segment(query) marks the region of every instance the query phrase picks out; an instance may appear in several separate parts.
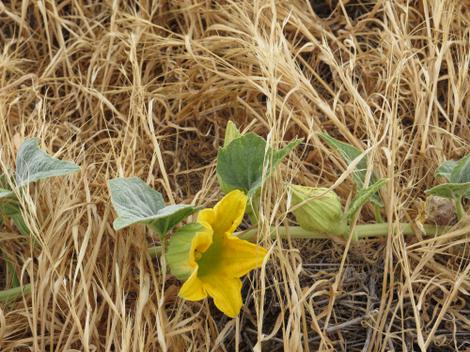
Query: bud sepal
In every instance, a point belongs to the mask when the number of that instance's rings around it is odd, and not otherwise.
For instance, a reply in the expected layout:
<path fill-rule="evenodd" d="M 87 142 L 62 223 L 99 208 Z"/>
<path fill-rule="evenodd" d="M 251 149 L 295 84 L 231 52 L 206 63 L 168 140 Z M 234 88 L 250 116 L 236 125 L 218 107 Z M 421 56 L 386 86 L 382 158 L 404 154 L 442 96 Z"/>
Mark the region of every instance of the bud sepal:
<path fill-rule="evenodd" d="M 290 190 L 292 206 L 292 211 L 300 227 L 305 230 L 320 233 L 332 235 L 346 235 L 348 228 L 347 222 L 342 207 L 340 199 L 335 192 L 323 187 L 309 187 L 297 185 L 291 185 Z"/>

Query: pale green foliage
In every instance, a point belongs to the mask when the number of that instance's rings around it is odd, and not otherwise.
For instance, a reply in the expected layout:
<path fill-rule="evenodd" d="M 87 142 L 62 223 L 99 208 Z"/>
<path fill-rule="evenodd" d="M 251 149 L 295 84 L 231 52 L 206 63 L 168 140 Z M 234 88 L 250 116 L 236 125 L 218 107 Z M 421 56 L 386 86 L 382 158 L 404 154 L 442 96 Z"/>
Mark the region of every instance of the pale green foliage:
<path fill-rule="evenodd" d="M 51 177 L 66 175 L 80 170 L 79 166 L 72 162 L 59 160 L 50 156 L 39 148 L 39 140 L 35 138 L 31 138 L 24 141 L 20 147 L 16 160 L 16 169 L 15 178 L 17 187 L 23 187 L 33 182 Z M 6 176 L 2 174 L 0 182 L 0 198 L 2 201 L 0 204 L 0 213 L 4 216 L 10 217 L 18 229 L 24 236 L 30 233 L 22 214 L 20 205 L 15 193 L 10 187 Z"/>
<path fill-rule="evenodd" d="M 443 177 L 449 180 L 453 169 L 454 169 L 457 164 L 457 161 L 453 160 L 450 160 L 446 161 L 440 165 L 435 174 L 436 177 Z"/>
<path fill-rule="evenodd" d="M 459 199 L 463 197 L 470 198 L 470 154 L 457 161 L 450 160 L 441 164 L 436 173 L 436 176 L 441 176 L 446 178 L 449 182 L 434 187 L 426 191 L 426 193 L 452 199 Z"/>
<path fill-rule="evenodd" d="M 114 221 L 113 226 L 117 231 L 133 224 L 140 223 L 146 224 L 163 236 L 172 228 L 188 216 L 195 212 L 197 208 L 191 205 L 175 205 L 165 206 L 163 198 L 161 194 L 150 187 L 144 181 L 137 177 L 129 178 L 116 178 L 108 182 L 111 193 L 112 204 L 116 211 L 118 216 Z"/>
<path fill-rule="evenodd" d="M 458 161 L 454 166 L 451 171 L 449 179 L 450 183 L 465 183 L 470 182 L 470 154 L 468 154 Z"/>
<path fill-rule="evenodd" d="M 51 177 L 66 175 L 78 171 L 79 167 L 74 162 L 59 160 L 50 156 L 39 148 L 39 144 L 38 139 L 34 138 L 30 139 L 26 139 L 21 146 L 16 159 L 16 182 L 18 187 L 24 186 L 32 182 Z"/>

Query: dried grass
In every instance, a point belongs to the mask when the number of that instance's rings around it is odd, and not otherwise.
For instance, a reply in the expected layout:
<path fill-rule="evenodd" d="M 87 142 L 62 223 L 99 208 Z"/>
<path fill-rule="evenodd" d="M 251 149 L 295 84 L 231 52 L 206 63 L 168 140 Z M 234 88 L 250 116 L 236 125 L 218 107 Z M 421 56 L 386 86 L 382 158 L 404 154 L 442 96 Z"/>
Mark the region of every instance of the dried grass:
<path fill-rule="evenodd" d="M 436 239 L 411 238 L 392 231 L 394 222 L 418 220 L 425 189 L 435 184 L 434 169 L 443 161 L 470 152 L 470 6 L 463 0 L 292 1 L 104 1 L 14 1 L 0 3 L 0 135 L 2 172 L 11 172 L 19 143 L 27 136 L 39 137 L 48 151 L 81 164 L 81 174 L 35 184 L 24 204 L 34 240 L 22 237 L 8 224 L 1 231 L 2 250 L 26 283 L 33 282 L 32 295 L 0 307 L 0 347 L 2 351 L 250 351 L 343 351 L 468 350 L 470 346 L 470 275 L 468 225 Z M 179 283 L 165 272 L 165 263 L 146 256 L 145 248 L 157 240 L 141 226 L 115 233 L 110 225 L 114 217 L 105 181 L 115 176 L 140 176 L 164 194 L 168 201 L 211 204 L 221 196 L 215 177 L 214 160 L 229 118 L 242 127 L 266 136 L 272 145 L 282 145 L 297 135 L 305 142 L 264 188 L 259 241 L 271 250 L 269 264 L 244 281 L 245 306 L 238 320 L 229 320 L 216 311 L 211 302 L 187 303 L 176 297 Z M 388 238 L 350 243 L 335 241 L 268 241 L 267 225 L 287 225 L 285 183 L 333 186 L 346 203 L 353 191 L 347 167 L 316 136 L 324 130 L 367 151 L 376 173 L 391 180 L 382 193 L 386 200 L 383 215 L 391 226 Z M 372 209 L 364 209 L 359 222 L 372 220 Z M 3 264 L 4 288 L 11 283 Z"/>

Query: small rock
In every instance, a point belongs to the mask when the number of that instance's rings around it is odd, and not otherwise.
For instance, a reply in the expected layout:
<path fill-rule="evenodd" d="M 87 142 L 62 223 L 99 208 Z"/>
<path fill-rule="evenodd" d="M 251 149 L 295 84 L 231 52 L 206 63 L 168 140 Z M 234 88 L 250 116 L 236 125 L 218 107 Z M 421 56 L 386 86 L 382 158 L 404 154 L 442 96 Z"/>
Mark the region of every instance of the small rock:
<path fill-rule="evenodd" d="M 426 222 L 431 223 L 438 225 L 450 225 L 455 224 L 457 219 L 455 205 L 453 200 L 437 196 L 429 196 L 426 200 Z"/>

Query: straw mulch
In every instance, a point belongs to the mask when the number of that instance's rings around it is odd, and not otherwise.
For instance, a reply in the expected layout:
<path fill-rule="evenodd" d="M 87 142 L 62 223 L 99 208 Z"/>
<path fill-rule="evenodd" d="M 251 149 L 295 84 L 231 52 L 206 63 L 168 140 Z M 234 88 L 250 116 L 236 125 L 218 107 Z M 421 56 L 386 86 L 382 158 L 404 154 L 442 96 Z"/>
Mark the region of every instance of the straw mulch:
<path fill-rule="evenodd" d="M 392 226 L 398 222 L 424 223 L 424 190 L 440 182 L 432 175 L 440 162 L 470 153 L 470 4 L 461 0 L 435 0 L 211 1 L 207 0 L 155 1 L 11 1 L 0 3 L 0 136 L 2 173 L 11 173 L 19 144 L 28 136 L 41 138 L 42 147 L 62 159 L 75 160 L 81 167 L 81 173 L 35 184 L 24 199 L 25 216 L 34 238 L 25 238 L 7 221 L 1 229 L 1 254 L 13 263 L 24 284 L 33 283 L 32 295 L 0 306 L 0 350 L 5 351 L 372 351 L 463 351 L 470 348 L 470 279 L 469 226 L 465 221 L 456 229 L 440 237 L 404 236 Z M 159 240 L 141 225 L 117 232 L 111 226 L 114 217 L 106 182 L 117 176 L 139 176 L 165 195 L 166 201 L 211 205 L 221 197 L 215 174 L 215 158 L 228 120 L 266 137 L 277 148 L 297 136 L 304 141 L 263 188 L 259 242 L 272 251 L 267 266 L 244 279 L 245 305 L 238 319 L 230 320 L 217 311 L 210 300 L 192 303 L 177 298 L 180 283 L 167 273 L 164 261 L 147 256 L 145 248 Z M 317 137 L 323 130 L 366 151 L 374 172 L 390 180 L 381 192 L 385 205 L 381 216 L 391 225 L 388 236 L 355 243 L 339 239 L 276 241 L 267 239 L 267 227 L 293 224 L 287 209 L 286 183 L 333 187 L 346 204 L 355 191 L 347 165 Z M 365 206 L 357 222 L 373 222 L 373 209 Z M 11 287 L 11 279 L 2 260 L 2 289 Z"/>

